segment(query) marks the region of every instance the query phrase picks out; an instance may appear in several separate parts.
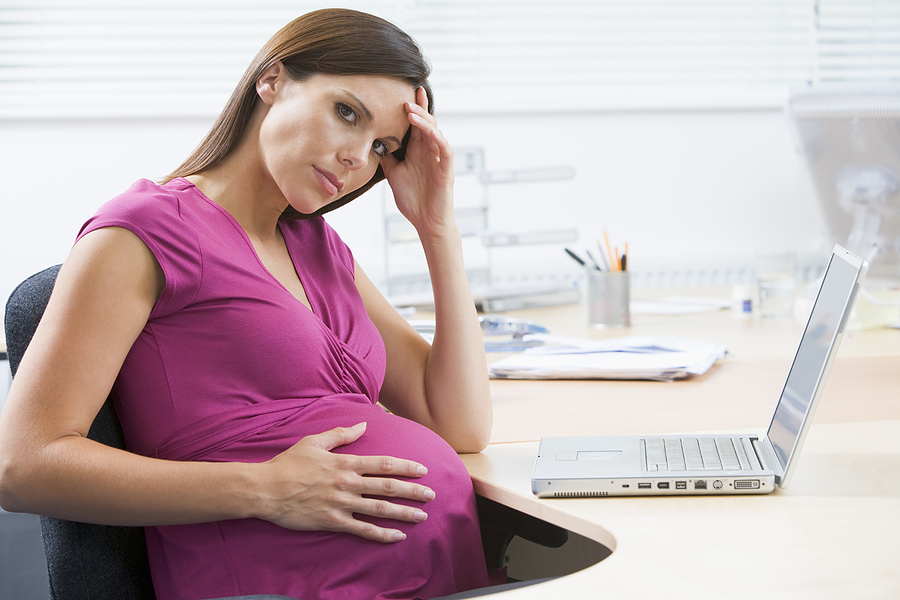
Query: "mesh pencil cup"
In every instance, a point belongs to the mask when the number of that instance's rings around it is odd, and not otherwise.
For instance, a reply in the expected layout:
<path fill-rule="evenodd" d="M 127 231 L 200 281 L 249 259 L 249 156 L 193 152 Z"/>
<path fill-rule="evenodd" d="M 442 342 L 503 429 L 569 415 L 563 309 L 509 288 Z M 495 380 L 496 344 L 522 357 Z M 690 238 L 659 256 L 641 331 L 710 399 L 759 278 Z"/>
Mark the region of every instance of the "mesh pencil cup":
<path fill-rule="evenodd" d="M 609 328 L 630 326 L 630 312 L 629 308 L 630 296 L 629 273 L 625 271 L 588 271 L 588 312 L 589 326 L 597 328 Z"/>

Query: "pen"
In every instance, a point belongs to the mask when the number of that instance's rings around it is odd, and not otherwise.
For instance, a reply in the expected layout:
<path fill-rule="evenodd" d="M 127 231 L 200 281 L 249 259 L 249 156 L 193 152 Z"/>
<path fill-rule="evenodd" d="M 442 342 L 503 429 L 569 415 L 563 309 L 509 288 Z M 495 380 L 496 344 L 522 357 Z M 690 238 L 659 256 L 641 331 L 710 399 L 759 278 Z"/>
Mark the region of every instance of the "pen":
<path fill-rule="evenodd" d="M 586 266 L 586 262 L 582 259 L 576 254 L 568 248 L 564 248 L 565 252 L 582 266 Z"/>
<path fill-rule="evenodd" d="M 599 240 L 600 239 L 596 240 L 598 251 L 599 249 L 599 254 L 604 264 L 604 270 L 611 270 L 605 254 Z"/>
<path fill-rule="evenodd" d="M 601 271 L 603 270 L 594 258 L 589 249 L 586 249 L 586 253 L 591 262 L 596 270 Z"/>

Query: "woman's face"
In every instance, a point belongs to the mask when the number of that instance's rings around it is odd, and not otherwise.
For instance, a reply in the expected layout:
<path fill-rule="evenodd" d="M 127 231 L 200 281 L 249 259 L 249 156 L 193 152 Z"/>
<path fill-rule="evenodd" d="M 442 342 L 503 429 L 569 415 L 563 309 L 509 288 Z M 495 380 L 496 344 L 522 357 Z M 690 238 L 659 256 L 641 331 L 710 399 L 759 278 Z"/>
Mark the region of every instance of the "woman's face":
<path fill-rule="evenodd" d="M 260 148 L 263 165 L 274 183 L 291 206 L 302 213 L 309 214 L 360 187 L 370 180 L 382 158 L 398 149 L 409 126 L 405 102 L 415 102 L 415 91 L 409 84 L 396 79 L 378 76 L 349 76 L 315 75 L 305 81 L 296 81 L 288 77 L 282 68 L 277 76 L 257 90 L 268 107 L 260 127 Z"/>

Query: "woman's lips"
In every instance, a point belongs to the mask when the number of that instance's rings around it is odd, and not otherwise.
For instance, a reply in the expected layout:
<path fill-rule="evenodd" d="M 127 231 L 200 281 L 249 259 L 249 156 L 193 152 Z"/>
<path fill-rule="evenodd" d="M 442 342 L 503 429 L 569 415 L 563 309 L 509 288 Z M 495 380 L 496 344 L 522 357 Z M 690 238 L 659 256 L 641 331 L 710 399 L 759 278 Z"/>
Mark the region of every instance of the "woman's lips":
<path fill-rule="evenodd" d="M 313 167 L 317 178 L 320 184 L 329 195 L 333 196 L 340 192 L 343 187 L 343 183 L 332 173 L 326 170 L 320 169 L 316 167 Z"/>

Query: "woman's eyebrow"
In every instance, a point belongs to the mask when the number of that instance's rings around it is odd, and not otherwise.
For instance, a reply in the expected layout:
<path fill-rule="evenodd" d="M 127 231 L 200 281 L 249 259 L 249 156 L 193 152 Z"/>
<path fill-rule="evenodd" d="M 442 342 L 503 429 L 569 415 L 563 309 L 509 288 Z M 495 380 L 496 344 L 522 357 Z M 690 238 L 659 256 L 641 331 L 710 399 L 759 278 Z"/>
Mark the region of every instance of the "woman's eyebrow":
<path fill-rule="evenodd" d="M 367 120 L 371 121 L 373 118 L 372 114 L 363 102 L 354 94 L 348 90 L 344 89 L 342 91 L 353 99 L 358 105 L 365 114 Z M 399 147 L 401 145 L 401 141 L 397 137 L 393 136 L 389 136 L 383 139 L 391 141 Z"/>
<path fill-rule="evenodd" d="M 351 97 L 359 106 L 365 114 L 368 120 L 372 120 L 373 117 L 371 113 L 364 103 L 354 94 L 348 90 L 344 89 L 343 88 L 342 92 Z"/>

